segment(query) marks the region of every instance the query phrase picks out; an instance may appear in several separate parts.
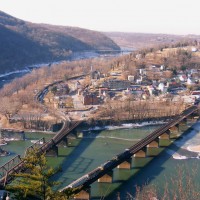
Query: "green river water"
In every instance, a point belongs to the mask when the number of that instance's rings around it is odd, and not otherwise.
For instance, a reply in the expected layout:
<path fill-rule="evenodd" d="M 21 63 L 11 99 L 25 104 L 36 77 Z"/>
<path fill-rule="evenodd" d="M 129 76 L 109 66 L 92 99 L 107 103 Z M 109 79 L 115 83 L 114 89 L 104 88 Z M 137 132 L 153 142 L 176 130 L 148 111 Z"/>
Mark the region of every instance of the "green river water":
<path fill-rule="evenodd" d="M 179 166 L 187 170 L 195 167 L 199 172 L 200 168 L 198 152 L 191 152 L 187 150 L 189 146 L 200 144 L 200 123 L 196 123 L 194 128 L 170 146 L 166 148 L 158 148 L 151 151 L 148 155 L 159 154 L 159 155 L 155 157 L 150 156 L 146 158 L 133 158 L 131 170 L 114 169 L 114 174 L 113 183 L 92 183 L 91 190 L 92 199 L 103 199 L 104 196 L 107 200 L 117 199 L 117 194 L 121 200 L 125 200 L 128 193 L 134 194 L 135 185 L 144 185 L 148 183 L 153 184 L 157 187 L 159 192 L 162 193 L 166 182 L 170 179 L 176 178 L 177 174 L 176 168 Z M 48 164 L 55 167 L 61 166 L 63 171 L 53 176 L 53 179 L 62 183 L 56 189 L 62 188 L 81 176 L 97 167 L 125 149 L 131 146 L 154 130 L 160 126 L 158 125 L 137 128 L 110 130 L 96 131 L 90 131 L 84 132 L 82 137 L 70 140 L 69 147 L 59 146 L 59 153 L 58 157 L 48 157 Z M 25 148 L 31 145 L 31 140 L 39 139 L 44 136 L 47 140 L 53 136 L 52 134 L 34 133 L 26 133 L 26 141 L 9 141 L 7 145 L 0 147 L 11 152 L 10 156 L 4 157 L 0 157 L 0 166 L 13 157 L 18 154 L 23 154 Z M 197 173 L 194 181 L 199 185 L 200 173 Z"/>

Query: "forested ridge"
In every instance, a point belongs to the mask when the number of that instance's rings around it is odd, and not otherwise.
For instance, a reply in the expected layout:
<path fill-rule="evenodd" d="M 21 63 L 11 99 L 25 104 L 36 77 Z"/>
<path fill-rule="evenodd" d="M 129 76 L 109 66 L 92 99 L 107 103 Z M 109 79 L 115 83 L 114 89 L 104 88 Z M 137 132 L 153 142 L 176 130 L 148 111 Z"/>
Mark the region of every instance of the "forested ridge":
<path fill-rule="evenodd" d="M 65 59 L 70 56 L 74 52 L 96 50 L 120 50 L 120 47 L 117 45 L 109 38 L 100 32 L 74 27 L 57 26 L 44 24 L 36 24 L 24 21 L 11 16 L 5 13 L 0 11 L 0 74 L 11 71 L 21 69 L 28 65 L 59 60 Z"/>

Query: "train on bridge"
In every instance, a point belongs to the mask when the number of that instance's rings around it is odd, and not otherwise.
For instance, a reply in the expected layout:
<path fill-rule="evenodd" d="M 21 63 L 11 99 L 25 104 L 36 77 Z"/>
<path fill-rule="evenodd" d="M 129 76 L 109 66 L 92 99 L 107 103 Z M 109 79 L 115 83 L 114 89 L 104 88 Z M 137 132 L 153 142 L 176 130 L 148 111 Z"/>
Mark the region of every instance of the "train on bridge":
<path fill-rule="evenodd" d="M 138 153 L 139 152 L 144 150 L 150 144 L 156 140 L 163 135 L 168 135 L 169 140 L 170 138 L 168 131 L 169 132 L 180 123 L 189 117 L 189 116 L 198 111 L 198 107 L 196 106 L 191 106 L 184 111 L 179 115 L 174 118 L 169 122 L 151 133 L 147 136 L 132 146 L 126 149 L 121 153 L 116 155 L 111 159 L 102 164 L 93 170 L 74 181 L 70 184 L 60 190 L 60 191 L 64 191 L 68 189 L 69 188 L 79 189 L 80 190 L 87 187 L 94 182 L 102 177 L 107 174 L 115 168 L 117 167 L 124 162 L 125 162 L 130 159 L 131 159 L 132 156 L 137 157 L 143 157 L 143 154 L 137 155 Z M 144 156 L 145 158 L 145 153 Z"/>

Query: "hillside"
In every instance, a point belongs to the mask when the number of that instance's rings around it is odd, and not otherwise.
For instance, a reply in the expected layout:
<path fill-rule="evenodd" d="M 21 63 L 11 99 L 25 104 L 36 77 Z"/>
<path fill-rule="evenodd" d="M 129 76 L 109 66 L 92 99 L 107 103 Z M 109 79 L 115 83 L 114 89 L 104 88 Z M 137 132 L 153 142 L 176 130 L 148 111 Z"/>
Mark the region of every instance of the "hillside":
<path fill-rule="evenodd" d="M 24 21 L 11 16 L 5 13 L 0 11 L 0 74 L 14 70 L 21 69 L 28 65 L 39 63 L 55 61 L 56 60 L 65 59 L 73 52 L 93 50 L 120 50 L 119 46 L 117 45 L 109 38 L 102 33 L 85 29 L 74 27 L 56 26 L 44 24 L 36 24 Z"/>
<path fill-rule="evenodd" d="M 157 45 L 162 45 L 166 44 L 168 45 L 173 44 L 177 42 L 189 39 L 194 39 L 199 40 L 200 38 L 200 36 L 194 35 L 179 35 L 161 34 L 141 33 L 133 33 L 115 32 L 105 32 L 103 33 L 112 39 L 112 40 L 122 48 L 129 49 L 136 49 L 145 48 Z"/>

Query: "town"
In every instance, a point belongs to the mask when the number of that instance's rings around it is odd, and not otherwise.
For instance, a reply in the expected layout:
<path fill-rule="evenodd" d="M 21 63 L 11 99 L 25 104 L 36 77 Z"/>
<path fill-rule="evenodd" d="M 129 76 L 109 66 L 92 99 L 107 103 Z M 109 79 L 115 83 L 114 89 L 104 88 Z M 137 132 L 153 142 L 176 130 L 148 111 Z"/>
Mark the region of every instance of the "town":
<path fill-rule="evenodd" d="M 159 102 L 177 105 L 178 104 L 183 106 L 197 104 L 200 100 L 200 92 L 199 88 L 200 74 L 199 69 L 194 68 L 187 69 L 183 67 L 179 70 L 174 71 L 168 68 L 163 63 L 162 65 L 154 64 L 150 64 L 146 66 L 138 69 L 133 73 L 124 70 L 125 66 L 115 69 L 111 69 L 108 73 L 103 73 L 99 70 L 94 70 L 92 65 L 89 74 L 82 77 L 67 81 L 62 82 L 49 87 L 43 101 L 45 106 L 59 110 L 74 120 L 95 118 L 93 119 L 108 117 L 108 107 L 123 105 L 125 101 L 130 107 L 130 102 L 135 104 L 140 102 L 140 103 L 148 101 L 151 104 L 150 107 L 155 110 L 154 106 L 158 106 Z M 190 52 L 194 54 L 198 54 L 198 50 L 191 46 Z M 135 59 L 140 60 L 141 54 L 137 54 Z M 124 120 L 129 118 L 126 114 Z M 175 109 L 173 113 L 177 113 Z"/>
<path fill-rule="evenodd" d="M 14 105 L 11 100 L 7 101 L 5 97 L 2 99 L 1 120 L 3 127 L 8 128 L 29 129 L 52 130 L 52 124 L 63 117 L 70 120 L 85 120 L 89 121 L 100 120 L 104 120 L 116 122 L 131 120 L 135 122 L 154 119 L 158 120 L 167 117 L 173 116 L 180 112 L 190 105 L 198 104 L 200 97 L 199 83 L 200 79 L 200 75 L 198 67 L 186 67 L 185 63 L 192 63 L 198 60 L 200 54 L 198 50 L 198 46 L 185 46 L 187 47 L 163 48 L 154 50 L 150 49 L 145 53 L 141 50 L 132 54 L 123 55 L 118 58 L 106 58 L 104 62 L 100 59 L 85 61 L 85 68 L 78 68 L 80 72 L 71 75 L 69 69 L 64 73 L 63 68 L 67 63 L 56 64 L 54 66 L 38 69 L 46 73 L 47 78 L 39 81 L 35 76 L 40 72 L 33 71 L 31 74 L 21 78 L 21 83 L 17 87 L 14 82 L 10 84 L 12 97 L 15 102 Z M 71 62 L 66 65 L 73 65 L 76 70 L 77 62 Z M 1 93 L 5 96 L 4 92 L 9 93 L 6 87 Z M 26 87 L 27 77 L 31 82 Z M 60 70 L 60 73 L 49 72 L 49 71 Z M 171 55 L 174 55 L 174 60 L 169 60 Z M 70 75 L 64 75 L 64 79 L 60 78 L 66 73 Z M 12 109 L 9 107 L 12 103 Z"/>

